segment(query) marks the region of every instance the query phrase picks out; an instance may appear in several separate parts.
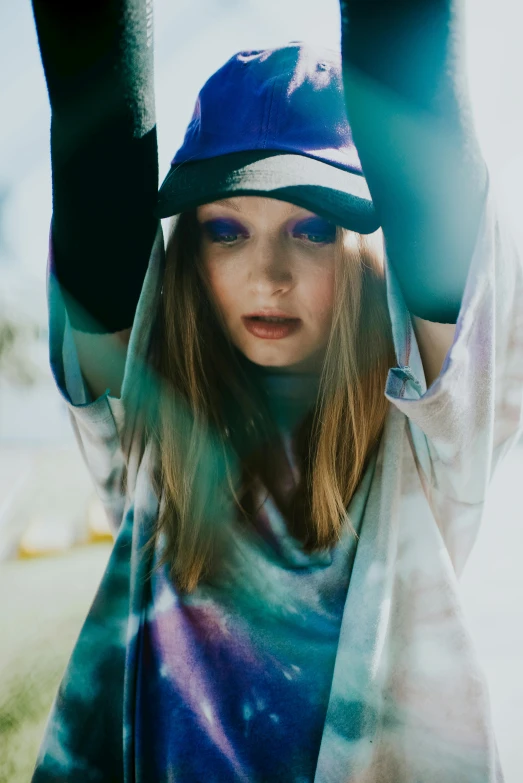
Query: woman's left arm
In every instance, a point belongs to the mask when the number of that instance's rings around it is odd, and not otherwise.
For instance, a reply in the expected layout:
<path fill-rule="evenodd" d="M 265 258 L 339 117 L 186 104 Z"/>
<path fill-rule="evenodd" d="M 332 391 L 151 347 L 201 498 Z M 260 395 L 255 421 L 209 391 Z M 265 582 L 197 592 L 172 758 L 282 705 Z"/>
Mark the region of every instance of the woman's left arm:
<path fill-rule="evenodd" d="M 463 0 L 342 0 L 344 77 L 349 117 L 362 164 L 383 228 L 391 274 L 388 283 L 389 304 L 398 366 L 390 369 L 384 394 L 409 420 L 413 448 L 439 519 L 448 531 L 453 514 L 462 519 L 463 509 L 484 502 L 487 485 L 497 465 L 523 433 L 523 260 L 488 187 L 488 174 L 474 130 L 466 84 Z M 468 542 L 473 541 L 475 523 L 468 528 Z M 420 364 L 431 392 L 424 387 Z M 452 535 L 461 536 L 462 521 Z"/>
<path fill-rule="evenodd" d="M 407 306 L 413 315 L 421 352 L 427 355 L 436 377 L 453 337 L 453 329 L 442 330 L 427 321 L 453 325 L 457 320 L 484 204 L 488 179 L 487 171 L 474 129 L 467 87 L 464 38 L 464 9 L 462 0 L 341 0 L 343 71 L 347 107 L 355 142 L 376 208 L 380 216 L 389 259 L 399 281 Z"/>

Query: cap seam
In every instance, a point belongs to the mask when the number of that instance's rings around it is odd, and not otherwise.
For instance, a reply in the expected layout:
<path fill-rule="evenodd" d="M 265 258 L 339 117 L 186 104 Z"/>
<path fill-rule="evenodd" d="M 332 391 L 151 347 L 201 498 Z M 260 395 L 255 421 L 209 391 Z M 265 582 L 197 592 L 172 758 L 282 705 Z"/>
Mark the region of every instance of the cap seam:
<path fill-rule="evenodd" d="M 272 110 L 276 88 L 278 84 L 278 78 L 275 78 L 273 83 L 272 88 L 270 95 L 269 107 L 266 113 L 266 120 L 265 124 L 263 140 L 261 143 L 261 148 L 266 150 L 267 140 L 269 130 L 271 118 Z"/>

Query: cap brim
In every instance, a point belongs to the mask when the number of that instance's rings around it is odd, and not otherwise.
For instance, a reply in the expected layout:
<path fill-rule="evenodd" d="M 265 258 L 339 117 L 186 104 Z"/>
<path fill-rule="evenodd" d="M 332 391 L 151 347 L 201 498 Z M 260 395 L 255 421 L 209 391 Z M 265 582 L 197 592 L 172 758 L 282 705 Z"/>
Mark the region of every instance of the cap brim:
<path fill-rule="evenodd" d="M 178 214 L 203 204 L 229 197 L 244 195 L 262 195 L 296 204 L 350 230 L 364 234 L 372 233 L 380 226 L 365 179 L 360 175 L 303 155 L 258 150 L 228 154 L 172 166 L 160 189 L 155 213 L 158 218 L 163 218 Z"/>

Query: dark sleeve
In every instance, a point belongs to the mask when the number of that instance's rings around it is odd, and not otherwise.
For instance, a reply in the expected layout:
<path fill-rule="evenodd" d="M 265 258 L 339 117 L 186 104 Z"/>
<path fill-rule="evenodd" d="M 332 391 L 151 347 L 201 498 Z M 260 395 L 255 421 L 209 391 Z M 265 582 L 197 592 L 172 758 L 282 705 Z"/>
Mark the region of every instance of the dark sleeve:
<path fill-rule="evenodd" d="M 374 202 L 381 219 L 388 255 L 399 280 L 405 300 L 411 312 L 428 320 L 452 323 L 457 320 L 486 193 L 487 171 L 473 126 L 466 77 L 464 33 L 464 10 L 462 0 L 341 0 L 343 72 L 347 108 L 355 142 Z"/>
<path fill-rule="evenodd" d="M 51 152 L 53 191 L 52 231 L 54 271 L 65 293 L 70 320 L 77 329 L 94 332 L 114 332 L 131 326 L 158 223 L 152 212 L 157 197 L 158 171 L 153 79 L 152 0 L 33 0 L 33 8 L 51 107 Z"/>

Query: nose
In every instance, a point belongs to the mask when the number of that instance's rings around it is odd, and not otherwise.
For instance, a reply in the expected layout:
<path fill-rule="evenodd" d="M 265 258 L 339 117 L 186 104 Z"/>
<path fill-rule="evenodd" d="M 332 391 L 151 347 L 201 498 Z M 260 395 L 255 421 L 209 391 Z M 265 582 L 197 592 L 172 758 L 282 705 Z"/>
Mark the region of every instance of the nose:
<path fill-rule="evenodd" d="M 294 278 L 291 259 L 289 253 L 277 242 L 266 242 L 253 249 L 249 265 L 249 281 L 253 290 L 261 294 L 270 295 L 277 293 L 283 293 L 291 288 L 294 283 Z"/>

